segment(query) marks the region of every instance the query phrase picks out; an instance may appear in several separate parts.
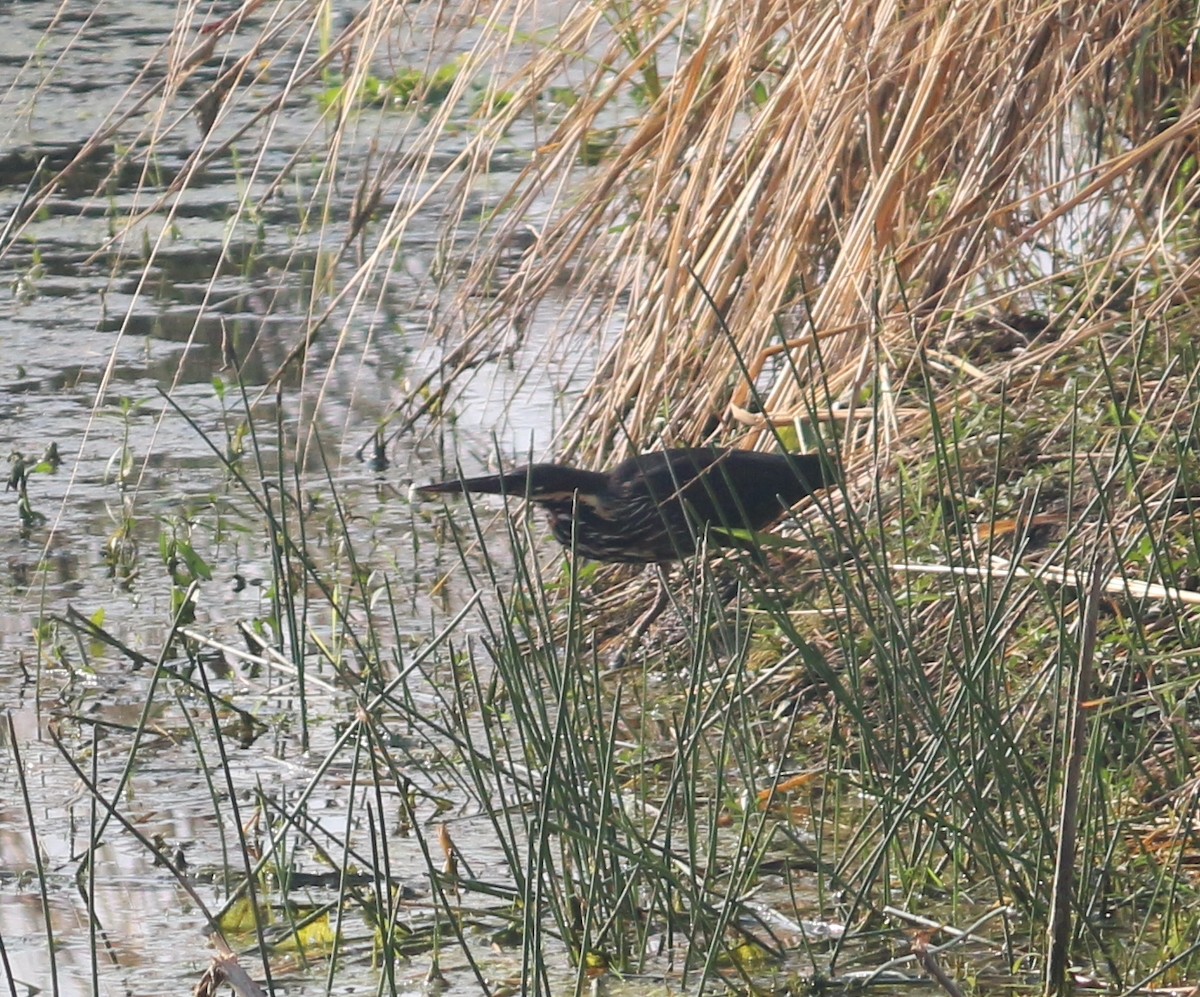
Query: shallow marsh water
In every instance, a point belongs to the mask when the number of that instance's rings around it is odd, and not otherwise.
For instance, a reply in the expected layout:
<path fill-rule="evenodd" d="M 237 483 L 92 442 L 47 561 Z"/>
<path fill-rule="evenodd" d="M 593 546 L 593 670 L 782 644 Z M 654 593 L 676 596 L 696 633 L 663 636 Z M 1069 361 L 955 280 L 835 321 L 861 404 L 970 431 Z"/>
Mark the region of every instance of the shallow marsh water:
<path fill-rule="evenodd" d="M 283 804 L 316 781 L 309 807 L 332 834 L 345 824 L 350 775 L 339 756 L 318 782 L 314 775 L 353 704 L 315 659 L 304 698 L 314 718 L 301 747 L 294 676 L 263 673 L 207 649 L 212 687 L 273 727 L 227 766 L 234 784 L 214 787 L 215 740 L 184 723 L 194 690 L 59 622 L 76 612 L 151 661 L 162 655 L 175 611 L 181 558 L 195 550 L 212 572 L 197 580 L 195 630 L 237 644 L 236 624 L 270 618 L 272 563 L 258 511 L 213 450 L 232 452 L 245 413 L 238 378 L 254 396 L 297 346 L 317 272 L 332 258 L 327 241 L 343 238 L 350 196 L 332 206 L 343 222 L 307 232 L 296 221 L 304 205 L 287 190 L 267 203 L 253 231 L 230 232 L 230 207 L 246 194 L 247 171 L 235 148 L 176 199 L 165 222 L 155 217 L 109 242 L 132 211 L 153 203 L 192 151 L 178 140 L 156 150 L 156 181 L 131 170 L 96 190 L 113 152 L 62 191 L 4 252 L 0 324 L 0 443 L 27 467 L 24 511 L 16 479 L 0 505 L 0 699 L 12 724 L 0 770 L 0 932 L 16 992 L 163 994 L 190 991 L 213 956 L 194 911 L 142 842 L 110 823 L 89 886 L 81 863 L 98 808 L 54 744 L 58 736 L 77 757 L 94 756 L 105 792 L 118 791 L 134 727 L 145 724 L 135 767 L 119 798 L 142 833 L 182 852 L 193 870 L 220 870 L 230 859 L 228 792 L 247 809 L 264 786 Z M 403 614 L 392 615 L 380 643 L 386 653 L 410 654 L 431 636 L 431 621 L 454 613 L 459 585 L 434 598 L 429 592 L 454 555 L 434 543 L 430 515 L 414 514 L 406 498 L 410 481 L 440 476 L 459 452 L 466 461 L 545 448 L 563 415 L 570 382 L 589 362 L 586 348 L 557 363 L 544 349 L 554 325 L 533 323 L 527 348 L 511 362 L 484 366 L 455 402 L 456 428 L 425 421 L 390 447 L 391 467 L 377 471 L 358 455 L 410 379 L 437 367 L 443 350 L 426 337 L 429 286 L 442 233 L 435 203 L 410 229 L 373 315 L 313 342 L 303 383 L 287 374 L 278 411 L 270 399 L 254 409 L 256 441 L 244 440 L 238 471 L 296 474 L 315 551 L 352 543 L 362 570 L 387 579 Z M 0 5 L 5 37 L 1 44 L 0 219 L 17 211 L 39 160 L 52 168 L 98 125 L 172 30 L 179 6 L 165 1 L 73 9 L 51 1 Z M 292 94 L 286 113 L 273 116 L 264 173 L 284 162 L 319 129 L 319 88 Z M 320 974 L 283 958 L 275 969 L 289 992 L 323 992 Z M 388 118 L 379 113 L 350 131 L 344 158 L 363 157 Z M 455 835 L 477 863 L 501 862 L 492 840 L 473 837 L 465 820 Z M 309 621 L 317 632 L 334 633 L 335 619 L 314 597 Z M 361 926 L 347 932 L 346 953 L 369 953 L 372 933 Z M 418 885 L 426 866 L 413 846 L 411 867 L 391 870 Z M 377 972 L 365 954 L 358 975 L 373 990 Z M 473 984 L 448 957 L 444 970 L 472 993 Z M 52 443 L 62 465 L 35 464 Z M 505 184 L 501 160 L 486 184 Z"/>

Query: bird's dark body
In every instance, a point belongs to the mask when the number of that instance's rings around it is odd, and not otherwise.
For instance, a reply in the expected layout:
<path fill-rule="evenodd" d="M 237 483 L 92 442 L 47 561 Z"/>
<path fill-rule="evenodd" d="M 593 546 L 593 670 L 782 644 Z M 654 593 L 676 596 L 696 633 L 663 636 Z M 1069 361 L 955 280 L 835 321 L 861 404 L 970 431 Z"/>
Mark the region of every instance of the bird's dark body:
<path fill-rule="evenodd" d="M 526 497 L 547 509 L 556 539 L 579 555 L 600 561 L 634 563 L 661 563 L 693 555 L 705 529 L 758 531 L 774 522 L 799 499 L 832 483 L 832 469 L 816 454 L 776 454 L 708 447 L 671 449 L 641 455 L 622 462 L 606 474 L 555 464 L 534 464 L 503 474 L 440 482 L 417 489 L 424 493 L 482 493 Z M 710 542 L 726 546 L 735 542 L 726 532 L 710 533 Z"/>

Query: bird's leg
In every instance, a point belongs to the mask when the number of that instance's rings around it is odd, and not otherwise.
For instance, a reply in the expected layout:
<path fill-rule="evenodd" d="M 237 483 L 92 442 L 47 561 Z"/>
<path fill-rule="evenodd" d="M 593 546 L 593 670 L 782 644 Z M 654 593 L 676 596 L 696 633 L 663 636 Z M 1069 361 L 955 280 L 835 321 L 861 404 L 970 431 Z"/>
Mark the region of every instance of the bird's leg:
<path fill-rule="evenodd" d="M 614 656 L 610 664 L 610 670 L 620 670 L 631 664 L 630 656 L 651 626 L 666 608 L 670 600 L 666 571 L 661 564 L 656 564 L 656 595 L 653 604 L 635 623 L 621 648 Z"/>
<path fill-rule="evenodd" d="M 737 570 L 717 580 L 717 596 L 721 606 L 728 607 L 737 597 L 742 587 L 743 579 L 740 573 L 741 569 L 740 564 Z"/>

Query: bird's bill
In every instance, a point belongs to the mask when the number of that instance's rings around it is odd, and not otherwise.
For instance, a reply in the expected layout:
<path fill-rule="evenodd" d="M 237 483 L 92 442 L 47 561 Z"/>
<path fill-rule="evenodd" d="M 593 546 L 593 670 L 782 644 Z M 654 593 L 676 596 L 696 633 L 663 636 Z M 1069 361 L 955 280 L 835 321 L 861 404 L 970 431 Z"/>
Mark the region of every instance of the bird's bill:
<path fill-rule="evenodd" d="M 425 485 L 416 486 L 415 490 L 418 494 L 425 495 L 430 495 L 448 493 L 461 493 L 463 490 L 463 482 L 455 480 L 433 483 Z"/>
<path fill-rule="evenodd" d="M 416 492 L 423 495 L 474 493 L 524 496 L 527 488 L 527 475 L 521 471 L 504 475 L 493 475 L 470 478 L 448 480 L 416 487 Z"/>

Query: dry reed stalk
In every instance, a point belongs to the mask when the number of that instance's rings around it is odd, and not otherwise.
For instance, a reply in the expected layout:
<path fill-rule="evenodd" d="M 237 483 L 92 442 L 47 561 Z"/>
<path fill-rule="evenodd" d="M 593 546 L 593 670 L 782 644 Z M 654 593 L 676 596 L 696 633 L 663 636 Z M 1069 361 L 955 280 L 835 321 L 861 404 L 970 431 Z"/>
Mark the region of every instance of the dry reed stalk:
<path fill-rule="evenodd" d="M 1140 174 L 1168 171 L 1189 146 L 1197 119 L 1192 109 L 1167 129 L 1149 129 L 1142 106 L 1109 112 L 1107 96 L 1124 85 L 1149 44 L 1171 49 L 1168 32 L 1153 33 L 1171 9 L 1167 3 L 1092 5 L 1030 3 L 853 5 L 766 1 L 709 8 L 691 47 L 668 50 L 676 62 L 653 103 L 638 116 L 620 107 L 621 87 L 656 58 L 663 59 L 679 21 L 668 13 L 634 57 L 626 56 L 617 30 L 590 38 L 601 66 L 611 67 L 554 130 L 510 196 L 518 214 L 570 173 L 577 151 L 604 111 L 626 111 L 626 138 L 576 201 L 564 203 L 519 271 L 470 328 L 477 335 L 509 310 L 527 311 L 570 275 L 602 321 L 624 295 L 629 301 L 629 323 L 602 363 L 566 447 L 584 445 L 598 463 L 650 439 L 669 400 L 663 437 L 677 443 L 727 433 L 748 420 L 786 425 L 811 411 L 817 342 L 832 395 L 853 406 L 867 386 L 893 381 L 892 400 L 905 391 L 915 351 L 937 342 L 941 327 L 984 302 L 1029 307 L 1030 298 L 991 277 L 1027 265 L 1035 237 L 1061 246 L 1080 210 L 1109 210 L 1127 220 L 1116 249 L 1096 267 L 1109 272 L 1129 251 L 1154 256 L 1162 241 L 1146 237 L 1164 223 L 1128 211 Z M 913 415 L 884 410 L 882 420 L 851 419 L 853 433 L 884 432 L 891 441 L 910 432 Z M 1080 120 L 1088 113 L 1134 140 L 1107 144 L 1096 162 Z M 763 384 L 766 412 L 757 416 L 735 355 L 743 356 L 753 377 L 774 369 L 774 380 Z M 1161 86 L 1195 87 L 1190 64 L 1164 58 Z M 591 9 L 576 8 L 563 27 L 572 40 L 601 29 Z M 781 329 L 795 342 L 788 365 L 774 359 Z M 1068 343 L 1096 334 L 1081 309 Z M 717 304 L 718 317 L 687 270 L 690 266 Z M 1168 64 L 1190 75 L 1170 78 Z"/>

